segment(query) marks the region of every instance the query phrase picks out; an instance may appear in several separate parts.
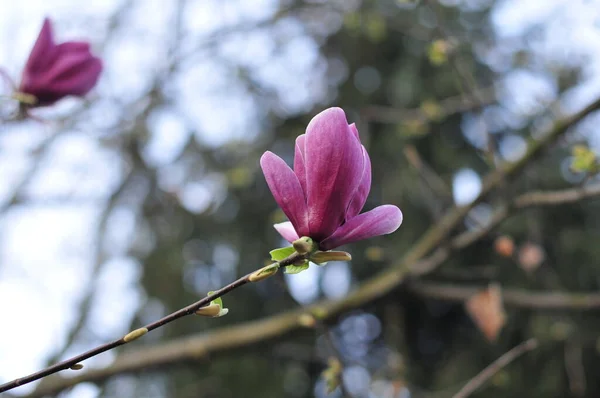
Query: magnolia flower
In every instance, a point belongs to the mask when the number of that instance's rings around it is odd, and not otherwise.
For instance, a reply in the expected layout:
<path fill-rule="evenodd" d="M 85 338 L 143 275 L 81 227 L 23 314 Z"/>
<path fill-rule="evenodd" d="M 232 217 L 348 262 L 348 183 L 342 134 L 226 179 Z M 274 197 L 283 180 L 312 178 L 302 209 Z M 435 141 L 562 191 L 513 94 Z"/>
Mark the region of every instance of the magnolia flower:
<path fill-rule="evenodd" d="M 43 106 L 50 105 L 68 95 L 82 96 L 88 93 L 96 84 L 102 69 L 102 61 L 91 54 L 89 43 L 72 41 L 56 44 L 53 38 L 51 22 L 46 17 L 39 35 L 24 68 L 18 91 L 35 97 L 35 106 Z"/>
<path fill-rule="evenodd" d="M 260 164 L 269 187 L 276 201 L 290 221 L 274 225 L 277 231 L 287 240 L 292 242 L 305 235 L 318 242 L 320 250 L 329 250 L 345 244 L 380 235 L 392 233 L 401 225 L 403 216 L 399 208 L 393 205 L 384 205 L 359 215 L 365 203 L 371 186 L 371 165 L 369 157 L 365 149 L 361 144 L 358 131 L 354 124 L 348 125 L 344 112 L 339 108 L 329 108 L 313 118 L 306 129 L 306 133 L 296 139 L 294 171 L 278 156 L 268 151 L 261 157 Z"/>

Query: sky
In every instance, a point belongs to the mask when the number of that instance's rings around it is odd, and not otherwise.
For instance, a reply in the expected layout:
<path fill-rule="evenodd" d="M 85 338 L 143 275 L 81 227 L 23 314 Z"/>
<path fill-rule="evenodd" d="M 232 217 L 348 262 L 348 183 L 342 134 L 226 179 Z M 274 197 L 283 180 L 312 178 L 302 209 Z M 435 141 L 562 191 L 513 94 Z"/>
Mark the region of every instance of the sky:
<path fill-rule="evenodd" d="M 136 309 L 146 299 L 137 284 L 142 264 L 126 255 L 127 239 L 135 225 L 135 217 L 125 209 L 109 219 L 111 253 L 97 279 L 89 280 L 96 239 L 95 232 L 104 204 L 127 170 L 105 134 L 118 121 L 123 105 L 135 100 L 151 85 L 151 76 L 165 68 L 172 54 L 165 50 L 175 34 L 168 28 L 177 17 L 161 0 L 136 1 L 135 9 L 125 15 L 125 29 L 107 39 L 109 17 L 124 3 L 118 0 L 92 0 L 83 8 L 74 0 L 11 2 L 0 0 L 0 64 L 16 81 L 45 15 L 55 20 L 58 39 L 89 38 L 105 60 L 106 70 L 93 96 L 95 100 L 85 122 L 58 129 L 55 124 L 30 121 L 0 126 L 0 208 L 4 207 L 25 174 L 39 167 L 25 188 L 34 205 L 13 206 L 0 216 L 0 318 L 3 322 L 0 346 L 0 365 L 0 383 L 38 370 L 46 356 L 63 343 L 69 326 L 76 320 L 76 310 L 87 289 L 94 287 L 98 293 L 90 311 L 98 344 L 121 335 Z M 580 0 L 506 0 L 498 2 L 490 21 L 500 38 L 492 48 L 479 48 L 479 57 L 506 75 L 499 85 L 501 107 L 464 118 L 463 132 L 476 145 L 483 145 L 483 130 L 500 131 L 517 126 L 524 118 L 557 99 L 557 89 L 543 72 L 553 63 L 585 62 L 584 83 L 569 93 L 564 112 L 577 110 L 600 93 L 600 1 Z M 182 18 L 182 26 L 192 39 L 183 42 L 184 53 L 193 53 L 199 37 L 205 39 L 204 44 L 219 45 L 219 55 L 253 70 L 278 93 L 282 114 L 296 114 L 332 100 L 323 60 L 317 52 L 318 44 L 293 20 L 278 25 L 274 30 L 260 29 L 231 34 L 216 41 L 213 33 L 224 26 L 254 25 L 276 12 L 277 0 L 239 1 L 191 0 L 191 9 Z M 207 146 L 218 146 L 232 139 L 254 141 L 263 115 L 243 84 L 234 84 L 236 71 L 221 67 L 219 60 L 189 57 L 171 84 L 176 105 L 151 114 L 151 137 L 143 153 L 148 162 L 161 168 L 178 155 L 192 130 L 201 132 L 197 139 Z M 347 263 L 333 263 L 287 278 L 291 291 L 302 304 L 316 300 L 321 291 L 330 298 L 342 297 L 353 286 Z M 200 212 L 216 199 L 225 186 L 216 175 L 187 187 L 181 199 L 188 209 Z M 465 205 L 474 199 L 482 187 L 478 174 L 466 167 L 457 172 L 452 183 L 455 202 Z M 506 70 L 503 59 L 523 46 L 533 47 L 540 70 Z M 500 144 L 500 152 L 507 160 L 516 160 L 526 147 L 521 137 L 508 135 Z M 65 100 L 56 109 L 39 113 L 42 117 L 57 118 L 79 108 L 79 100 Z M 541 23 L 545 33 L 526 43 L 521 38 L 526 30 Z M 600 138 L 591 121 L 582 131 L 599 150 Z M 68 396 L 95 397 L 95 387 L 84 384 Z M 113 358 L 110 352 L 86 362 L 86 366 L 101 366 Z M 283 51 L 275 51 L 276 39 L 286 38 Z M 178 176 L 174 173 L 163 182 L 168 186 Z M 464 4 L 475 6 L 482 0 L 463 0 Z M 142 45 L 146 41 L 166 44 L 157 47 Z M 41 148 L 40 166 L 32 161 Z M 354 377 L 364 377 L 360 369 L 353 369 Z M 151 12 L 160 7 L 164 12 Z"/>

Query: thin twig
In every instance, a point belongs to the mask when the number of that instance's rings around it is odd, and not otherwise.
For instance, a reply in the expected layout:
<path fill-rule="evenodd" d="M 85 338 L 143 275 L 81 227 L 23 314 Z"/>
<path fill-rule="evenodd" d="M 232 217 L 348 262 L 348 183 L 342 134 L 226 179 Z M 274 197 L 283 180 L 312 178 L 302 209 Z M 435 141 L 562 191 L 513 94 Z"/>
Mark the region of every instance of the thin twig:
<path fill-rule="evenodd" d="M 565 342 L 565 350 L 564 355 L 565 369 L 567 376 L 571 393 L 573 397 L 581 397 L 585 396 L 586 388 L 586 383 L 585 368 L 583 364 L 583 350 L 580 342 L 570 339 Z"/>
<path fill-rule="evenodd" d="M 585 199 L 594 198 L 600 196 L 600 184 L 594 184 L 588 186 L 572 188 L 561 190 L 529 192 L 518 196 L 508 205 L 499 206 L 484 227 L 462 233 L 454 238 L 451 243 L 452 248 L 456 249 L 460 249 L 468 246 L 488 233 L 511 215 L 514 211 L 536 206 L 554 206 L 578 202 Z"/>
<path fill-rule="evenodd" d="M 600 183 L 593 184 L 569 189 L 550 191 L 531 192 L 526 194 L 521 195 L 515 199 L 515 208 L 523 208 L 531 206 L 557 205 L 561 204 L 577 202 L 581 200 L 593 197 L 600 196 Z"/>
<path fill-rule="evenodd" d="M 410 251 L 405 255 L 402 262 L 412 264 L 420 259 L 446 239 L 448 235 L 464 218 L 473 208 L 486 198 L 490 193 L 503 184 L 504 180 L 515 176 L 530 162 L 541 154 L 543 150 L 553 143 L 573 126 L 594 111 L 600 109 L 600 97 L 575 114 L 557 121 L 552 128 L 540 139 L 531 142 L 526 154 L 516 161 L 489 173 L 483 180 L 482 187 L 479 195 L 470 203 L 460 207 L 456 206 L 448 210 L 438 223 L 427 230 L 421 238 L 412 246 Z"/>
<path fill-rule="evenodd" d="M 103 249 L 108 221 L 109 217 L 114 209 L 121 195 L 133 177 L 133 173 L 128 173 L 123 179 L 115 191 L 109 197 L 106 205 L 99 215 L 99 219 L 97 231 L 97 242 L 94 253 L 94 262 L 90 271 L 90 276 L 85 297 L 79 302 L 77 312 L 79 316 L 76 323 L 70 329 L 65 340 L 66 341 L 62 348 L 53 355 L 47 362 L 49 364 L 56 362 L 66 353 L 86 324 L 90 313 L 90 308 L 95 295 L 97 278 L 104 262 Z"/>
<path fill-rule="evenodd" d="M 440 216 L 445 208 L 452 202 L 452 193 L 450 188 L 444 181 L 421 157 L 414 145 L 407 144 L 403 149 L 403 153 L 407 161 L 418 174 L 425 188 L 423 191 L 424 201 L 426 202 L 433 216 L 436 218 Z"/>
<path fill-rule="evenodd" d="M 536 339 L 532 338 L 516 346 L 504 354 L 478 374 L 462 387 L 460 391 L 453 396 L 453 398 L 466 398 L 486 383 L 491 377 L 522 355 L 536 348 L 537 347 L 537 343 Z"/>
<path fill-rule="evenodd" d="M 479 90 L 476 98 L 474 93 L 462 94 L 440 100 L 437 104 L 439 112 L 435 115 L 436 119 L 443 119 L 458 113 L 462 113 L 479 109 L 496 101 L 495 91 L 494 87 L 488 87 Z M 425 113 L 422 107 L 412 108 L 399 108 L 377 105 L 371 105 L 361 109 L 361 118 L 365 121 L 372 121 L 380 123 L 400 123 L 412 120 L 421 120 L 426 121 L 432 118 Z"/>
<path fill-rule="evenodd" d="M 208 304 L 213 300 L 222 296 L 237 288 L 253 281 L 250 277 L 257 273 L 253 272 L 229 284 L 196 302 L 166 316 L 141 328 L 135 330 L 127 334 L 121 338 L 99 346 L 93 349 L 51 366 L 30 375 L 11 381 L 0 386 L 0 392 L 4 392 L 25 384 L 27 384 L 47 376 L 72 367 L 85 360 L 107 351 L 128 343 L 142 336 L 148 332 L 161 327 L 180 318 L 193 314 L 200 308 Z M 277 264 L 280 267 L 285 267 L 290 265 L 299 260 L 307 258 L 304 254 L 294 253 L 285 259 L 271 265 Z"/>

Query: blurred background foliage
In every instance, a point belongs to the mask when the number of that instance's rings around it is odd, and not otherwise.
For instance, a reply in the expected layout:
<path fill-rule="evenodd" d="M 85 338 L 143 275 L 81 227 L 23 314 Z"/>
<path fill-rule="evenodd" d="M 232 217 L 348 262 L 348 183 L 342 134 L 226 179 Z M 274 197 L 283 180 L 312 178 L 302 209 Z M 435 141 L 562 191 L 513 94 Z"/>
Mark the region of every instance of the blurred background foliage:
<path fill-rule="evenodd" d="M 373 163 L 373 186 L 365 209 L 386 203 L 398 204 L 404 214 L 404 223 L 395 234 L 351 245 L 352 263 L 332 263 L 289 278 L 282 275 L 235 291 L 223 298 L 230 314 L 220 319 L 185 318 L 136 341 L 137 348 L 287 311 L 320 298 L 338 298 L 399 258 L 453 203 L 468 203 L 479 190 L 481 176 L 500 164 L 518 159 L 531 139 L 554 123 L 560 106 L 570 112 L 586 101 L 575 95 L 591 76 L 588 60 L 573 49 L 556 44 L 554 31 L 570 2 L 551 2 L 522 29 L 505 30 L 498 14 L 518 17 L 522 2 L 485 0 L 403 1 L 270 1 L 247 5 L 234 1 L 207 7 L 194 0 L 171 2 L 161 16 L 160 4 L 140 1 L 121 1 L 107 18 L 56 17 L 57 26 L 90 26 L 81 36 L 92 37 L 108 68 L 99 87 L 86 103 L 70 103 L 41 115 L 51 122 L 14 121 L 4 123 L 5 141 L 19 135 L 35 143 L 27 153 L 32 163 L 3 191 L 3 235 L 10 234 L 11 214 L 44 208 L 94 205 L 83 235 L 89 241 L 83 254 L 89 264 L 79 277 L 69 314 L 50 350 L 38 354 L 38 364 L 67 356 L 196 301 L 199 297 L 266 263 L 269 250 L 283 245 L 271 224 L 283 220 L 258 167 L 259 156 L 269 148 L 291 163 L 295 141 L 313 115 L 328 106 L 341 106 L 356 124 Z M 505 326 L 494 344 L 489 342 L 470 319 L 462 302 L 439 300 L 410 289 L 410 281 L 381 299 L 345 314 L 328 324 L 342 361 L 347 389 L 353 397 L 448 397 L 506 350 L 533 336 L 541 346 L 496 374 L 476 397 L 520 397 L 599 396 L 600 388 L 594 375 L 599 365 L 597 310 L 581 311 L 507 307 Z M 472 246 L 453 254 L 443 265 L 420 281 L 484 287 L 491 283 L 536 291 L 595 292 L 598 288 L 598 201 L 522 211 Z M 321 329 L 296 331 L 280 339 L 169 368 L 112 378 L 97 386 L 78 387 L 66 396 L 143 397 L 326 397 L 322 374 L 332 354 Z M 568 170 L 572 144 L 594 142 L 595 124 L 585 122 L 470 214 L 461 231 L 484 223 L 494 205 L 529 190 L 569 188 L 595 179 Z M 95 166 L 105 170 L 102 179 L 75 164 L 69 165 L 58 188 L 50 169 L 64 157 L 59 142 L 84 136 L 88 151 L 104 153 Z M 119 285 L 120 276 L 127 275 L 135 298 L 105 305 L 109 292 L 98 284 Z M 499 236 L 509 236 L 516 247 L 504 254 L 494 243 Z M 115 305 L 119 310 L 107 332 L 101 332 Z M 599 5 L 591 0 L 578 5 L 580 11 Z M 4 270 L 18 265 L 2 261 Z"/>

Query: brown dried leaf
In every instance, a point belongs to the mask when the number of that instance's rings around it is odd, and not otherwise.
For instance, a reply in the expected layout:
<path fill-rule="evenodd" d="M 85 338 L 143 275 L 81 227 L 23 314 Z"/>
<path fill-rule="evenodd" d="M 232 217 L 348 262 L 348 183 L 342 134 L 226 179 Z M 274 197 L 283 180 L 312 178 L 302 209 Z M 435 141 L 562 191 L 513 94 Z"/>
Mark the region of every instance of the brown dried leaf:
<path fill-rule="evenodd" d="M 497 238 L 494 243 L 495 252 L 504 257 L 511 257 L 514 252 L 515 246 L 514 242 L 512 238 L 506 235 L 502 235 Z"/>
<path fill-rule="evenodd" d="M 466 301 L 465 306 L 467 311 L 477 326 L 491 343 L 496 340 L 502 328 L 506 322 L 506 316 L 502 302 L 501 289 L 499 285 L 492 284 L 487 289 L 477 293 L 472 296 Z"/>

